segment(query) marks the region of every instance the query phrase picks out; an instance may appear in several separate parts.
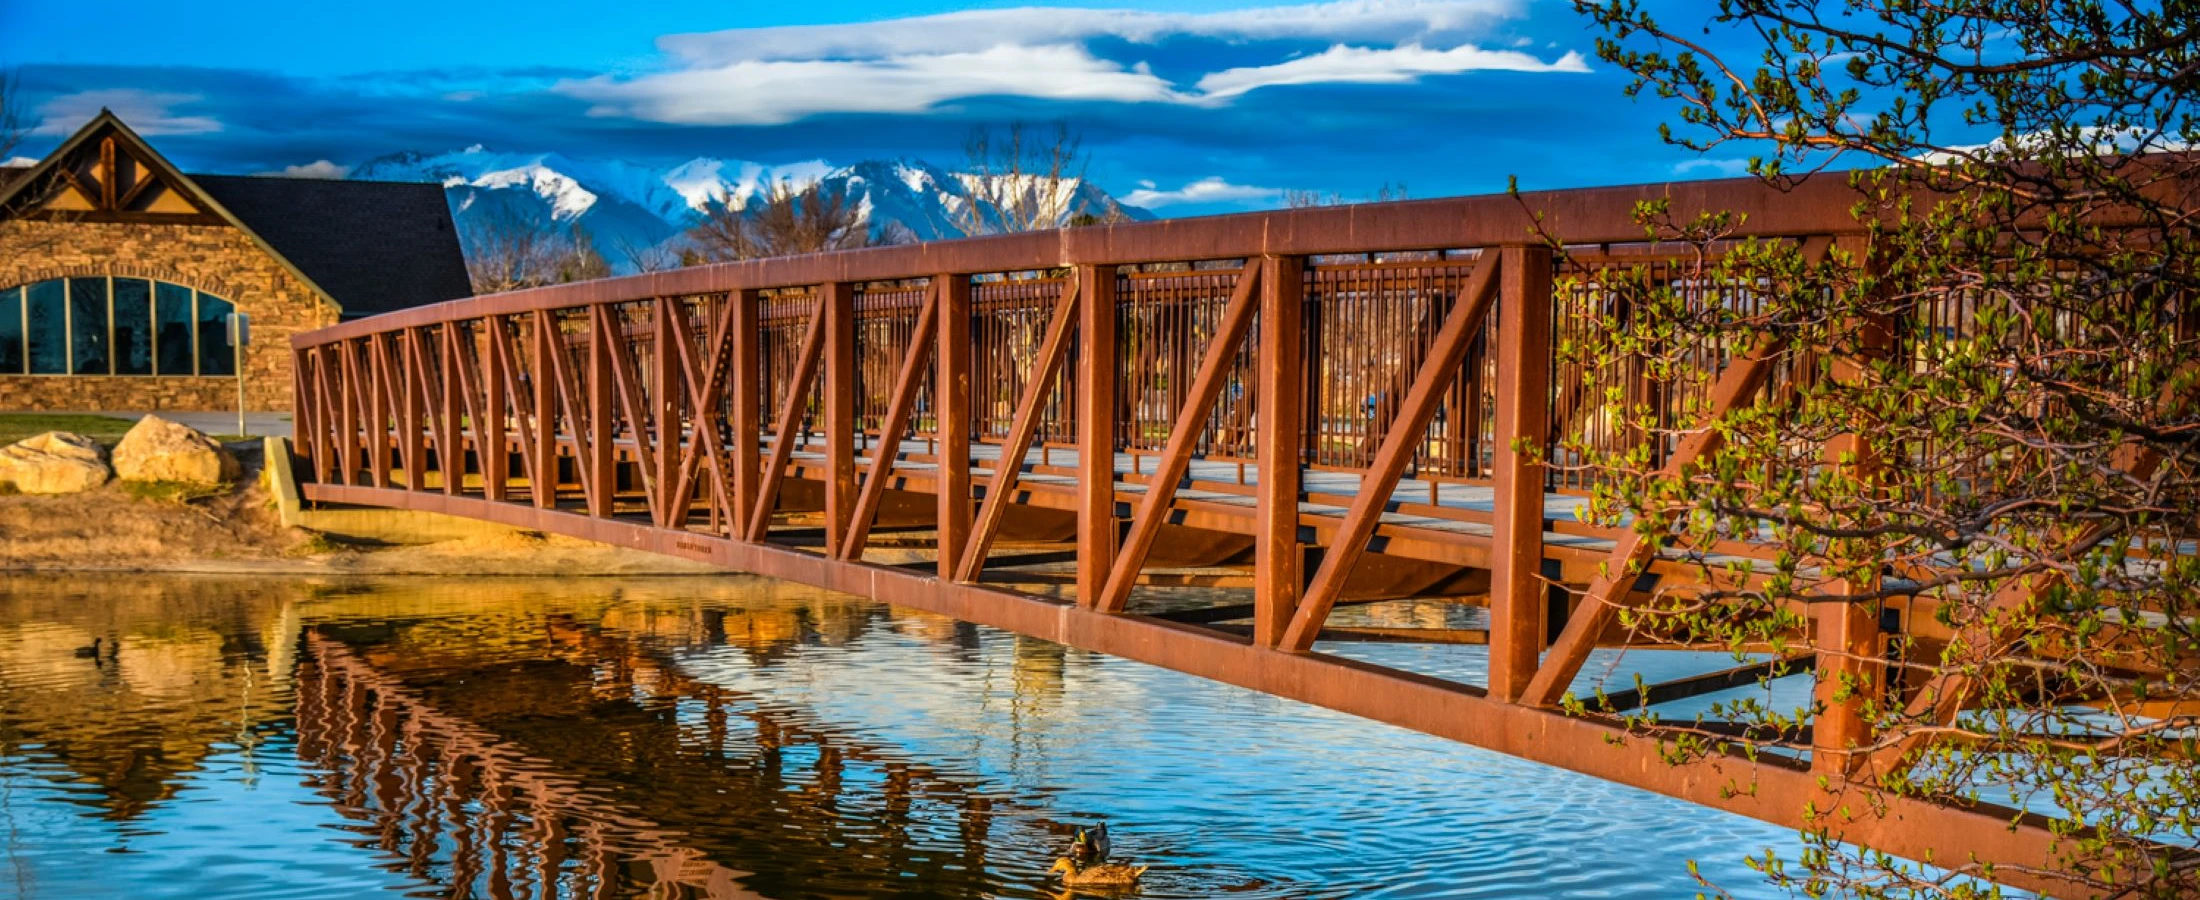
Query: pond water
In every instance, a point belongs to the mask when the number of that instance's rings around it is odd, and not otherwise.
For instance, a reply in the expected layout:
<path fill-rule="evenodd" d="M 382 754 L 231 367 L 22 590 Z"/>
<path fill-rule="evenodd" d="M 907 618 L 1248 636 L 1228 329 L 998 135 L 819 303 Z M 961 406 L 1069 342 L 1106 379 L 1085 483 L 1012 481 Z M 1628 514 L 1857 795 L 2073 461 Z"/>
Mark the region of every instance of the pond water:
<path fill-rule="evenodd" d="M 1141 898 L 1688 897 L 1700 891 L 1687 862 L 1739 897 L 1775 895 L 1742 861 L 1769 848 L 1793 856 L 1793 832 L 1563 771 L 1180 674 L 854 598 L 760 579 L 266 581 L 101 576 L 0 581 L 0 897 L 776 897 L 1068 897 L 1045 873 L 1079 824 L 1108 822 L 1116 855 L 1149 867 Z"/>

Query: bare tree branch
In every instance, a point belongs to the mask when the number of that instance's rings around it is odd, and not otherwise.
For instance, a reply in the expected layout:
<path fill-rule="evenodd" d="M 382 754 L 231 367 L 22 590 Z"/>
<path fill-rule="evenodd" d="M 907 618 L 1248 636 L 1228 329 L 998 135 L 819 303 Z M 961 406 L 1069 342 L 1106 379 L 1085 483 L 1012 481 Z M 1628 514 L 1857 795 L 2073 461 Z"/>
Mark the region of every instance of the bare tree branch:
<path fill-rule="evenodd" d="M 701 261 L 717 262 L 772 257 L 850 249 L 905 241 L 907 232 L 896 229 L 873 230 L 864 209 L 843 192 L 827 189 L 821 181 L 799 186 L 784 178 L 744 205 L 737 205 L 731 194 L 714 199 L 704 208 L 702 220 L 689 231 L 687 237 Z"/>
<path fill-rule="evenodd" d="M 1097 208 L 1089 208 L 1078 197 L 1089 161 L 1080 138 L 1059 122 L 1050 132 L 1042 135 L 1019 121 L 999 132 L 976 128 L 966 141 L 966 170 L 960 177 L 967 201 L 957 212 L 957 225 L 965 235 L 1024 232 L 1080 225 L 1117 223 L 1129 218 L 1112 200 Z"/>
<path fill-rule="evenodd" d="M 607 277 L 611 270 L 584 229 L 532 218 L 510 208 L 498 206 L 470 218 L 461 230 L 469 277 L 476 293 L 484 294 Z"/>

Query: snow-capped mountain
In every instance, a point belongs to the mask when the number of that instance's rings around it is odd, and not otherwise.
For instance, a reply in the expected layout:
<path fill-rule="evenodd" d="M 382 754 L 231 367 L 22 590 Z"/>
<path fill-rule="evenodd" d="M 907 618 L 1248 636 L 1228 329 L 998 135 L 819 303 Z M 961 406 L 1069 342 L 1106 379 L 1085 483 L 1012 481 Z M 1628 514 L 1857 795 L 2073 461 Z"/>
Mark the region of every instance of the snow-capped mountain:
<path fill-rule="evenodd" d="M 722 198 L 740 210 L 781 180 L 800 186 L 822 181 L 828 191 L 842 192 L 865 213 L 874 231 L 897 226 L 921 241 L 963 236 L 972 193 L 1002 188 L 1021 192 L 1045 215 L 1064 225 L 1077 216 L 1120 209 L 1132 219 L 1152 219 L 1150 212 L 1123 204 L 1083 179 L 1025 178 L 1021 184 L 1001 184 L 915 160 L 867 161 L 839 168 L 819 160 L 772 166 L 747 161 L 698 158 L 664 169 L 618 161 L 577 159 L 554 153 L 530 154 L 497 152 L 478 145 L 435 155 L 405 152 L 375 158 L 355 168 L 350 177 L 361 180 L 429 181 L 443 184 L 461 228 L 484 216 L 510 212 L 531 221 L 579 224 L 616 268 L 627 269 L 629 258 L 645 248 L 673 246 L 712 202 Z"/>

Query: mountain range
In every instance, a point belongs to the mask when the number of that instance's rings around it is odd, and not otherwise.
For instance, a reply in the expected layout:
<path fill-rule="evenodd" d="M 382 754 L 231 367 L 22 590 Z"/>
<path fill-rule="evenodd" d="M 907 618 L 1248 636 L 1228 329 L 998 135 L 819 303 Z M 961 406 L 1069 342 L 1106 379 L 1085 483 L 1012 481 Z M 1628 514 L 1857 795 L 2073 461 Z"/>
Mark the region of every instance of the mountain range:
<path fill-rule="evenodd" d="M 919 241 L 966 236 L 972 193 L 991 197 L 995 185 L 1026 192 L 1042 215 L 1063 226 L 1080 214 L 1099 214 L 1114 209 L 1135 220 L 1153 219 L 1151 212 L 1122 204 L 1087 180 L 1023 177 L 1013 185 L 915 160 L 871 160 L 840 168 L 816 161 L 773 166 L 738 160 L 698 158 L 663 169 L 621 161 L 581 159 L 554 153 L 504 153 L 477 145 L 437 155 L 411 151 L 377 157 L 356 167 L 348 177 L 359 180 L 436 182 L 444 186 L 461 232 L 492 215 L 511 214 L 529 222 L 580 226 L 617 270 L 631 270 L 638 255 L 653 249 L 679 249 L 683 236 L 712 202 L 722 200 L 737 210 L 745 210 L 781 180 L 800 186 L 821 181 L 828 192 L 841 192 L 864 213 L 875 234 L 896 227 Z"/>

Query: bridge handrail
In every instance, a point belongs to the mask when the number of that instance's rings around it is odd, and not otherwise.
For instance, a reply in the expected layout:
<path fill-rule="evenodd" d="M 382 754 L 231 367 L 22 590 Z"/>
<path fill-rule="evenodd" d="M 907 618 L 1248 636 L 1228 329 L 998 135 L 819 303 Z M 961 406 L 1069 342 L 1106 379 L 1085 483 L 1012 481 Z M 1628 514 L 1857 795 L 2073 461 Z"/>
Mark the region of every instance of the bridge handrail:
<path fill-rule="evenodd" d="M 1781 189 L 1754 177 L 1403 201 L 1272 211 L 1054 230 L 879 247 L 708 265 L 470 297 L 359 319 L 296 335 L 292 346 L 304 349 L 380 333 L 456 320 L 667 297 L 848 282 L 888 281 L 950 273 L 1000 273 L 1088 265 L 1124 265 L 1153 262 L 1475 248 L 1535 242 L 1537 215 L 1544 229 L 1570 245 L 1640 243 L 1647 235 L 1632 213 L 1640 202 L 1667 199 L 1676 217 L 1720 211 L 1737 213 L 1734 238 L 1802 237 L 1860 233 L 1865 229 L 1849 212 L 1859 195 L 1840 177 L 1818 177 Z"/>

